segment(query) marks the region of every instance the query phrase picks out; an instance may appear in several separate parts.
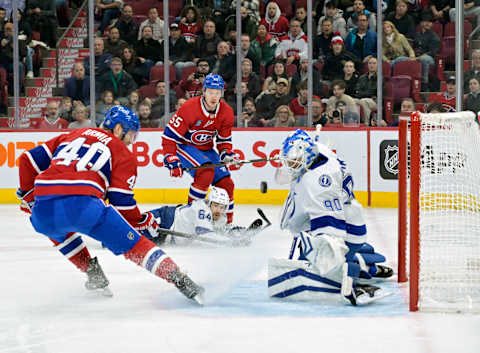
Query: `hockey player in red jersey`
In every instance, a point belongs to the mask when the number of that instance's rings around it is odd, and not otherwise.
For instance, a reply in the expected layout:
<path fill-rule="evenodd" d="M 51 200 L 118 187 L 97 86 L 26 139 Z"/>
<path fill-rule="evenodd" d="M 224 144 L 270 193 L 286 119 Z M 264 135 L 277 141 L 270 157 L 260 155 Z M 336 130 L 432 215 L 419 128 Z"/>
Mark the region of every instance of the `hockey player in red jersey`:
<path fill-rule="evenodd" d="M 164 164 L 170 171 L 171 177 L 182 177 L 184 167 L 192 167 L 212 163 L 225 162 L 230 170 L 238 169 L 236 154 L 232 150 L 232 143 L 231 132 L 234 121 L 233 109 L 225 102 L 221 100 L 224 84 L 222 76 L 210 73 L 204 80 L 202 96 L 192 98 L 185 102 L 177 112 L 173 115 L 164 131 L 163 138 Z M 213 185 L 225 189 L 229 195 L 230 203 L 227 212 L 227 222 L 231 223 L 233 219 L 233 204 L 234 183 L 226 166 L 221 167 L 196 169 L 189 172 L 194 179 L 189 191 L 188 202 L 198 199 L 205 199 L 209 186 Z"/>
<path fill-rule="evenodd" d="M 139 120 L 131 110 L 122 106 L 115 106 L 106 114 L 103 128 L 88 128 L 80 129 L 58 136 L 35 148 L 24 153 L 20 158 L 19 172 L 20 184 L 17 195 L 22 201 L 21 209 L 31 211 L 30 220 L 35 230 L 49 237 L 61 250 L 64 255 L 71 254 L 78 250 L 82 255 L 74 261 L 75 255 L 69 257 L 82 271 L 86 271 L 88 276 L 87 289 L 100 289 L 108 286 L 108 282 L 96 259 L 91 259 L 78 233 L 86 234 L 99 241 L 116 255 L 122 254 L 131 261 L 173 284 L 186 296 L 199 302 L 202 289 L 180 270 L 170 257 L 139 232 L 154 233 L 159 226 L 150 212 L 140 213 L 133 195 L 133 189 L 137 175 L 137 164 L 134 154 L 126 147 L 134 142 L 139 128 Z M 110 204 L 105 204 L 104 199 L 108 199 Z"/>

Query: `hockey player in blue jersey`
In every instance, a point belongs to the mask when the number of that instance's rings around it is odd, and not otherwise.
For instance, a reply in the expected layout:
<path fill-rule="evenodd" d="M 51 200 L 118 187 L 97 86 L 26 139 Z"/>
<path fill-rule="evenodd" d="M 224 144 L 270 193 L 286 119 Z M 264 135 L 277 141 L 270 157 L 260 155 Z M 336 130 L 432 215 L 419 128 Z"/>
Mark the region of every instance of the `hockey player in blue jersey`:
<path fill-rule="evenodd" d="M 295 235 L 288 260 L 271 260 L 269 264 L 269 292 L 272 297 L 311 298 L 325 294 L 340 293 L 343 300 L 354 305 L 368 304 L 387 295 L 379 287 L 362 283 L 373 278 L 388 278 L 394 273 L 391 269 L 377 264 L 386 260 L 382 255 L 375 253 L 373 247 L 366 243 L 367 230 L 363 217 L 363 209 L 353 195 L 353 179 L 344 162 L 337 158 L 336 154 L 323 144 L 315 142 L 305 131 L 297 130 L 286 138 L 282 145 L 280 158 L 283 166 L 277 171 L 276 180 L 290 182 L 290 191 L 283 207 L 280 227 Z"/>
<path fill-rule="evenodd" d="M 262 229 L 263 222 L 260 218 L 255 220 L 248 228 L 235 226 L 227 222 L 226 212 L 230 203 L 229 196 L 226 190 L 221 188 L 211 186 L 207 198 L 207 199 L 194 200 L 190 203 L 185 205 L 169 206 L 164 206 L 150 211 L 154 216 L 162 229 L 170 230 L 188 235 L 188 239 L 170 234 L 165 234 L 160 230 L 159 234 L 152 239 L 155 243 L 160 244 L 165 243 L 170 244 L 185 245 L 197 241 L 211 243 L 228 246 L 245 246 L 249 245 L 256 233 Z"/>

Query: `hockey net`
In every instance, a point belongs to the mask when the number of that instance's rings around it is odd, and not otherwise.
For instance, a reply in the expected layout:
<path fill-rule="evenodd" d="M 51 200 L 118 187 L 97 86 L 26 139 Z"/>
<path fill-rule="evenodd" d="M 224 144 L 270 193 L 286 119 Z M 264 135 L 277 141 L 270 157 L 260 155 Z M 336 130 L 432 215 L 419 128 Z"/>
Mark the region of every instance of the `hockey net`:
<path fill-rule="evenodd" d="M 480 312 L 480 132 L 473 113 L 469 112 L 452 113 L 424 114 L 416 112 L 411 117 L 400 122 L 399 139 L 399 262 L 398 275 L 399 281 L 406 281 L 409 277 L 410 293 L 410 310 L 457 311 Z"/>

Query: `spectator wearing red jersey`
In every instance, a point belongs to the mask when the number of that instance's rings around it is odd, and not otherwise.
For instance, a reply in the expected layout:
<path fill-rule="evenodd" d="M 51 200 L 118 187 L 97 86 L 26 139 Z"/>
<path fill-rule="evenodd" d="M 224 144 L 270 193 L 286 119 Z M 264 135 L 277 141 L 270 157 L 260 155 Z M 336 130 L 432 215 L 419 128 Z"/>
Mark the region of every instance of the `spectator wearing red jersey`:
<path fill-rule="evenodd" d="M 455 76 L 450 76 L 446 81 L 446 91 L 439 93 L 434 93 L 429 95 L 429 102 L 439 102 L 443 104 L 446 111 L 455 111 L 456 107 L 456 81 Z"/>
<path fill-rule="evenodd" d="M 65 120 L 59 117 L 59 107 L 58 102 L 52 101 L 47 104 L 46 113 L 44 117 L 36 124 L 31 127 L 38 129 L 64 129 L 68 127 L 69 123 Z"/>
<path fill-rule="evenodd" d="M 289 25 L 287 18 L 281 15 L 281 11 L 277 3 L 273 2 L 268 3 L 266 10 L 265 18 L 261 19 L 260 23 L 265 25 L 268 33 L 279 38 L 286 35 L 288 31 Z"/>
<path fill-rule="evenodd" d="M 202 31 L 202 25 L 201 16 L 199 11 L 197 7 L 193 5 L 188 5 L 183 8 L 181 12 L 181 19 L 178 25 L 180 29 L 183 36 L 187 42 L 191 44 L 195 43 L 197 37 Z"/>
<path fill-rule="evenodd" d="M 308 54 L 308 41 L 307 37 L 301 28 L 300 22 L 293 18 L 290 22 L 290 29 L 288 34 L 280 38 L 280 43 L 276 50 L 275 54 L 277 59 L 285 59 L 287 64 L 299 64 L 300 59 L 307 58 Z"/>
<path fill-rule="evenodd" d="M 308 90 L 307 81 L 303 81 L 297 86 L 298 93 L 296 97 L 289 102 L 289 107 L 295 117 L 303 116 L 307 115 L 308 110 Z M 320 99 L 320 97 L 313 95 L 312 97 L 316 99 Z"/>

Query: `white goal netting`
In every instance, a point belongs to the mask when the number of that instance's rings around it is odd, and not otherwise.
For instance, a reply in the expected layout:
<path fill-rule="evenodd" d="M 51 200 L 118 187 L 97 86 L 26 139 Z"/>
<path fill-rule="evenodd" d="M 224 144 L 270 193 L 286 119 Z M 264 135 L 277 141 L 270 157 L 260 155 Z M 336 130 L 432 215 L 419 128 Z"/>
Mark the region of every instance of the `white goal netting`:
<path fill-rule="evenodd" d="M 480 132 L 473 113 L 421 114 L 420 202 L 419 213 L 419 259 L 418 304 L 420 310 L 441 310 L 480 311 Z"/>

